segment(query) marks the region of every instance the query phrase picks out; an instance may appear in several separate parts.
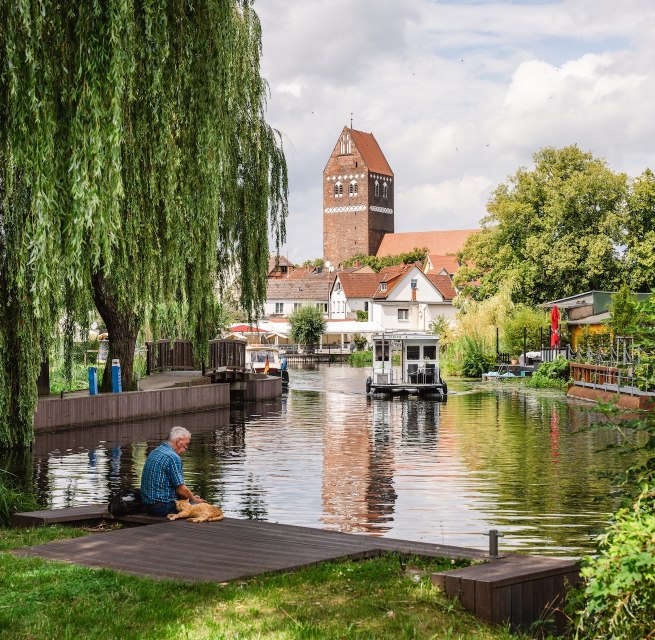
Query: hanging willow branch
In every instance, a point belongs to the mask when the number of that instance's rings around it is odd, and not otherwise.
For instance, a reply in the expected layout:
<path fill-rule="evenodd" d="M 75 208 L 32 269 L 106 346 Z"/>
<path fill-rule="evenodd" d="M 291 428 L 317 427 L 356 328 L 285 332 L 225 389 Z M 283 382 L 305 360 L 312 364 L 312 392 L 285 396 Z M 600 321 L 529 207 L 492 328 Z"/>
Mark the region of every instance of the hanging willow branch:
<path fill-rule="evenodd" d="M 233 0 L 108 0 L 65 2 L 50 0 L 0 0 L 0 183 L 3 207 L 0 211 L 0 284 L 4 301 L 0 327 L 0 447 L 29 443 L 40 345 L 48 345 L 62 317 L 80 317 L 93 297 L 110 330 L 110 357 L 122 357 L 124 386 L 129 383 L 136 333 L 153 314 L 158 303 L 173 303 L 199 347 L 207 343 L 216 309 L 215 286 L 236 283 L 244 309 L 253 314 L 264 304 L 269 233 L 277 247 L 283 239 L 287 202 L 287 173 L 280 137 L 265 121 L 267 85 L 260 75 L 261 27 L 250 2 Z M 12 333 L 16 310 L 23 316 L 19 332 Z M 23 352 L 15 371 L 7 363 Z"/>

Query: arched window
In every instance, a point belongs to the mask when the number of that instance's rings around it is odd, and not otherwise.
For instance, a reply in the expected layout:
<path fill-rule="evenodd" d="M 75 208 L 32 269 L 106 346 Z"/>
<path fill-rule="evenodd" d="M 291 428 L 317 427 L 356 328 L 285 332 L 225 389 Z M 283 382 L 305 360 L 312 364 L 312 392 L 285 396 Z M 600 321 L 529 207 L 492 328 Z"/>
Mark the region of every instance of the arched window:
<path fill-rule="evenodd" d="M 352 196 L 356 196 L 358 193 L 358 187 L 357 182 L 353 180 L 353 181 L 350 182 L 349 189 L 349 194 L 352 198 Z"/>
<path fill-rule="evenodd" d="M 340 182 L 336 182 L 334 186 L 334 198 L 342 196 L 343 191 L 343 187 L 341 183 Z"/>
<path fill-rule="evenodd" d="M 385 183 L 383 183 L 383 198 L 385 198 L 385 200 L 388 196 L 388 185 L 385 181 Z"/>
<path fill-rule="evenodd" d="M 374 192 L 376 197 L 379 197 L 380 193 L 379 182 L 378 180 L 375 181 L 375 185 Z"/>

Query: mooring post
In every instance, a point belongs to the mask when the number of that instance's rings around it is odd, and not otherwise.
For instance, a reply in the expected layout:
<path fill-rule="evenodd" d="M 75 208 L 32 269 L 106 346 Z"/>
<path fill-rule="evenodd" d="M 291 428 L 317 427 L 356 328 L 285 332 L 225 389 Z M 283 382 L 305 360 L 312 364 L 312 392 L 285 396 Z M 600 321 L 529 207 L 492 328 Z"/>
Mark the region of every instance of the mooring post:
<path fill-rule="evenodd" d="M 495 529 L 491 529 L 488 534 L 483 534 L 489 536 L 489 558 L 499 558 L 498 547 L 498 540 L 500 537 L 504 537 L 504 535 L 499 533 L 499 531 Z"/>

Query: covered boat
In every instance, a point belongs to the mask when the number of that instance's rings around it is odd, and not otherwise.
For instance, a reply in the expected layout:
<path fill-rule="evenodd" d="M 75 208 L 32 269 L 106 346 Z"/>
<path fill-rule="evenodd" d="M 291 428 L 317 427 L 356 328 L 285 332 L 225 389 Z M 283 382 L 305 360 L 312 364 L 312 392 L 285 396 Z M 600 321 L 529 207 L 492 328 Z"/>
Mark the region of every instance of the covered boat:
<path fill-rule="evenodd" d="M 430 334 L 414 333 L 387 332 L 373 335 L 373 364 L 372 375 L 366 380 L 366 393 L 377 394 L 410 394 L 435 397 L 445 399 L 447 395 L 447 385 L 441 378 L 439 364 L 439 336 Z M 400 366 L 392 366 L 392 351 L 400 352 Z"/>

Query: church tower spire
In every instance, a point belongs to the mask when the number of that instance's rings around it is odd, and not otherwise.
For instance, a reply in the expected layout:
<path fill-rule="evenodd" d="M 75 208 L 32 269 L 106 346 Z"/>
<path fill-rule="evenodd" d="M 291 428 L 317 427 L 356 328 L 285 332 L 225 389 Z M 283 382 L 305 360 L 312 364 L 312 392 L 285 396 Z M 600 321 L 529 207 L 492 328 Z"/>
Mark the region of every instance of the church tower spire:
<path fill-rule="evenodd" d="M 373 134 L 359 131 L 345 126 L 342 131 L 323 172 L 323 257 L 335 266 L 358 254 L 375 255 L 385 234 L 394 232 L 394 175 Z"/>

